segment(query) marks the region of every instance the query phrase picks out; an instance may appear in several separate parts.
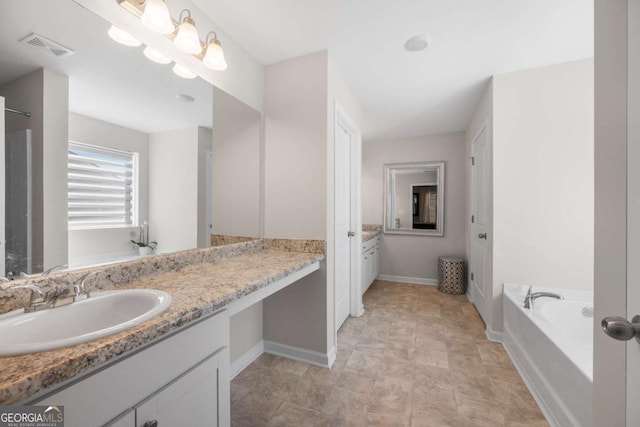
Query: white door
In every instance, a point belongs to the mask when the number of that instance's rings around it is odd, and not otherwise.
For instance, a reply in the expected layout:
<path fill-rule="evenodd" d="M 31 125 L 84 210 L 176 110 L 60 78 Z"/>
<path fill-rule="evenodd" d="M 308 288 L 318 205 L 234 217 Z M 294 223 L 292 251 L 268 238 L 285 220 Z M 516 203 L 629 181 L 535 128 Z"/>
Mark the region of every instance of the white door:
<path fill-rule="evenodd" d="M 335 202 L 334 208 L 335 216 L 334 241 L 335 249 L 335 271 L 335 307 L 336 331 L 340 328 L 349 315 L 351 302 L 350 296 L 351 292 L 352 268 L 351 257 L 353 240 L 351 224 L 351 134 L 343 127 L 338 125 L 335 130 L 334 192 Z"/>
<path fill-rule="evenodd" d="M 5 98 L 0 96 L 0 110 L 2 113 L 0 116 L 0 196 L 1 206 L 5 206 L 5 109 Z M 0 277 L 6 277 L 5 262 L 5 208 L 0 209 Z"/>
<path fill-rule="evenodd" d="M 488 280 L 487 276 L 488 230 L 487 176 L 488 170 L 488 128 L 485 124 L 472 143 L 472 207 L 471 228 L 470 281 L 472 299 L 485 323 L 489 324 L 487 317 L 487 300 L 491 295 L 487 292 Z"/>
<path fill-rule="evenodd" d="M 640 426 L 640 343 L 632 337 L 633 326 L 628 322 L 640 313 L 640 30 L 640 2 L 636 0 L 595 0 L 595 214 L 594 299 L 594 426 Z M 603 319 L 607 319 L 607 329 L 611 331 L 615 322 L 621 332 L 626 332 L 628 340 L 617 341 L 603 333 Z"/>

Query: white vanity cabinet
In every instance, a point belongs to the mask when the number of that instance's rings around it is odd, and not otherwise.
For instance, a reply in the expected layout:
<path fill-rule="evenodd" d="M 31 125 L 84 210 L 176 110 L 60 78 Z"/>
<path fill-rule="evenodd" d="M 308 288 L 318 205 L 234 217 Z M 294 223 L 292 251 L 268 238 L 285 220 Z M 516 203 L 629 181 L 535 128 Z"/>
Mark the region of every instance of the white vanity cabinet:
<path fill-rule="evenodd" d="M 367 241 L 364 241 L 362 245 L 361 266 L 361 291 L 363 295 L 378 275 L 379 271 L 380 237 L 377 236 Z"/>
<path fill-rule="evenodd" d="M 162 427 L 182 425 L 196 426 L 230 426 L 229 331 L 229 316 L 227 310 L 223 310 L 113 363 L 111 363 L 45 397 L 32 402 L 41 405 L 64 405 L 65 425 L 73 426 Z"/>

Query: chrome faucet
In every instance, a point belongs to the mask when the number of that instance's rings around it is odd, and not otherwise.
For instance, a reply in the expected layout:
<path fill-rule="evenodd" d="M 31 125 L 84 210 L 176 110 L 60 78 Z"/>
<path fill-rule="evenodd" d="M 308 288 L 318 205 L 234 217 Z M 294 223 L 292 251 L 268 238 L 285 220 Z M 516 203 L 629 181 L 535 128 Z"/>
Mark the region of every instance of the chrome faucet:
<path fill-rule="evenodd" d="M 60 270 L 68 267 L 68 264 L 65 264 L 61 265 L 57 265 L 46 270 L 41 274 L 44 276 L 49 275 L 58 270 Z"/>
<path fill-rule="evenodd" d="M 564 297 L 558 294 L 549 292 L 536 292 L 532 293 L 532 287 L 530 286 L 525 297 L 524 304 L 524 308 L 529 309 L 533 309 L 534 302 L 537 298 L 544 297 L 548 297 L 558 299 L 563 301 Z"/>
<path fill-rule="evenodd" d="M 89 273 L 83 276 L 77 283 L 73 288 L 74 292 L 73 302 L 80 301 L 86 299 L 90 297 L 90 292 L 86 290 L 85 283 L 88 278 L 102 272 L 102 270 L 98 270 Z"/>
<path fill-rule="evenodd" d="M 44 291 L 38 286 L 31 284 L 25 284 L 23 285 L 18 285 L 9 287 L 8 290 L 19 289 L 28 289 L 32 291 L 29 303 L 24 309 L 24 313 L 29 313 L 46 309 L 53 307 L 51 301 L 46 300 Z"/>

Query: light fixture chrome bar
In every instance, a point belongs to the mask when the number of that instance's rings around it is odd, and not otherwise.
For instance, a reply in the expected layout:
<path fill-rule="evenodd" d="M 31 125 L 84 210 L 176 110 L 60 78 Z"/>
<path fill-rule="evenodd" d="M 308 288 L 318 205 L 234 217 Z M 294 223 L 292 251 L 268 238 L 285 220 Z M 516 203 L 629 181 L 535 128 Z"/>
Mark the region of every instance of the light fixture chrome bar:
<path fill-rule="evenodd" d="M 5 108 L 5 112 L 8 112 L 16 114 L 23 115 L 27 117 L 31 117 L 31 113 L 18 110 L 6 107 Z"/>

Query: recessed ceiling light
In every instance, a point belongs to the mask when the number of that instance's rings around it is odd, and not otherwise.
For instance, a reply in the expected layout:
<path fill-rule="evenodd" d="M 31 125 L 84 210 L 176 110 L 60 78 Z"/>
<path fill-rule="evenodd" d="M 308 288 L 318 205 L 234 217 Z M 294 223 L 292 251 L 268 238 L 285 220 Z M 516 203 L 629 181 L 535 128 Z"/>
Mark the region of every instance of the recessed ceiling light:
<path fill-rule="evenodd" d="M 187 103 L 194 102 L 194 98 L 191 96 L 184 94 L 179 94 L 175 96 L 179 102 Z"/>
<path fill-rule="evenodd" d="M 404 46 L 407 51 L 412 52 L 418 52 L 426 49 L 431 42 L 431 37 L 427 35 L 417 35 L 413 37 L 406 41 Z"/>

